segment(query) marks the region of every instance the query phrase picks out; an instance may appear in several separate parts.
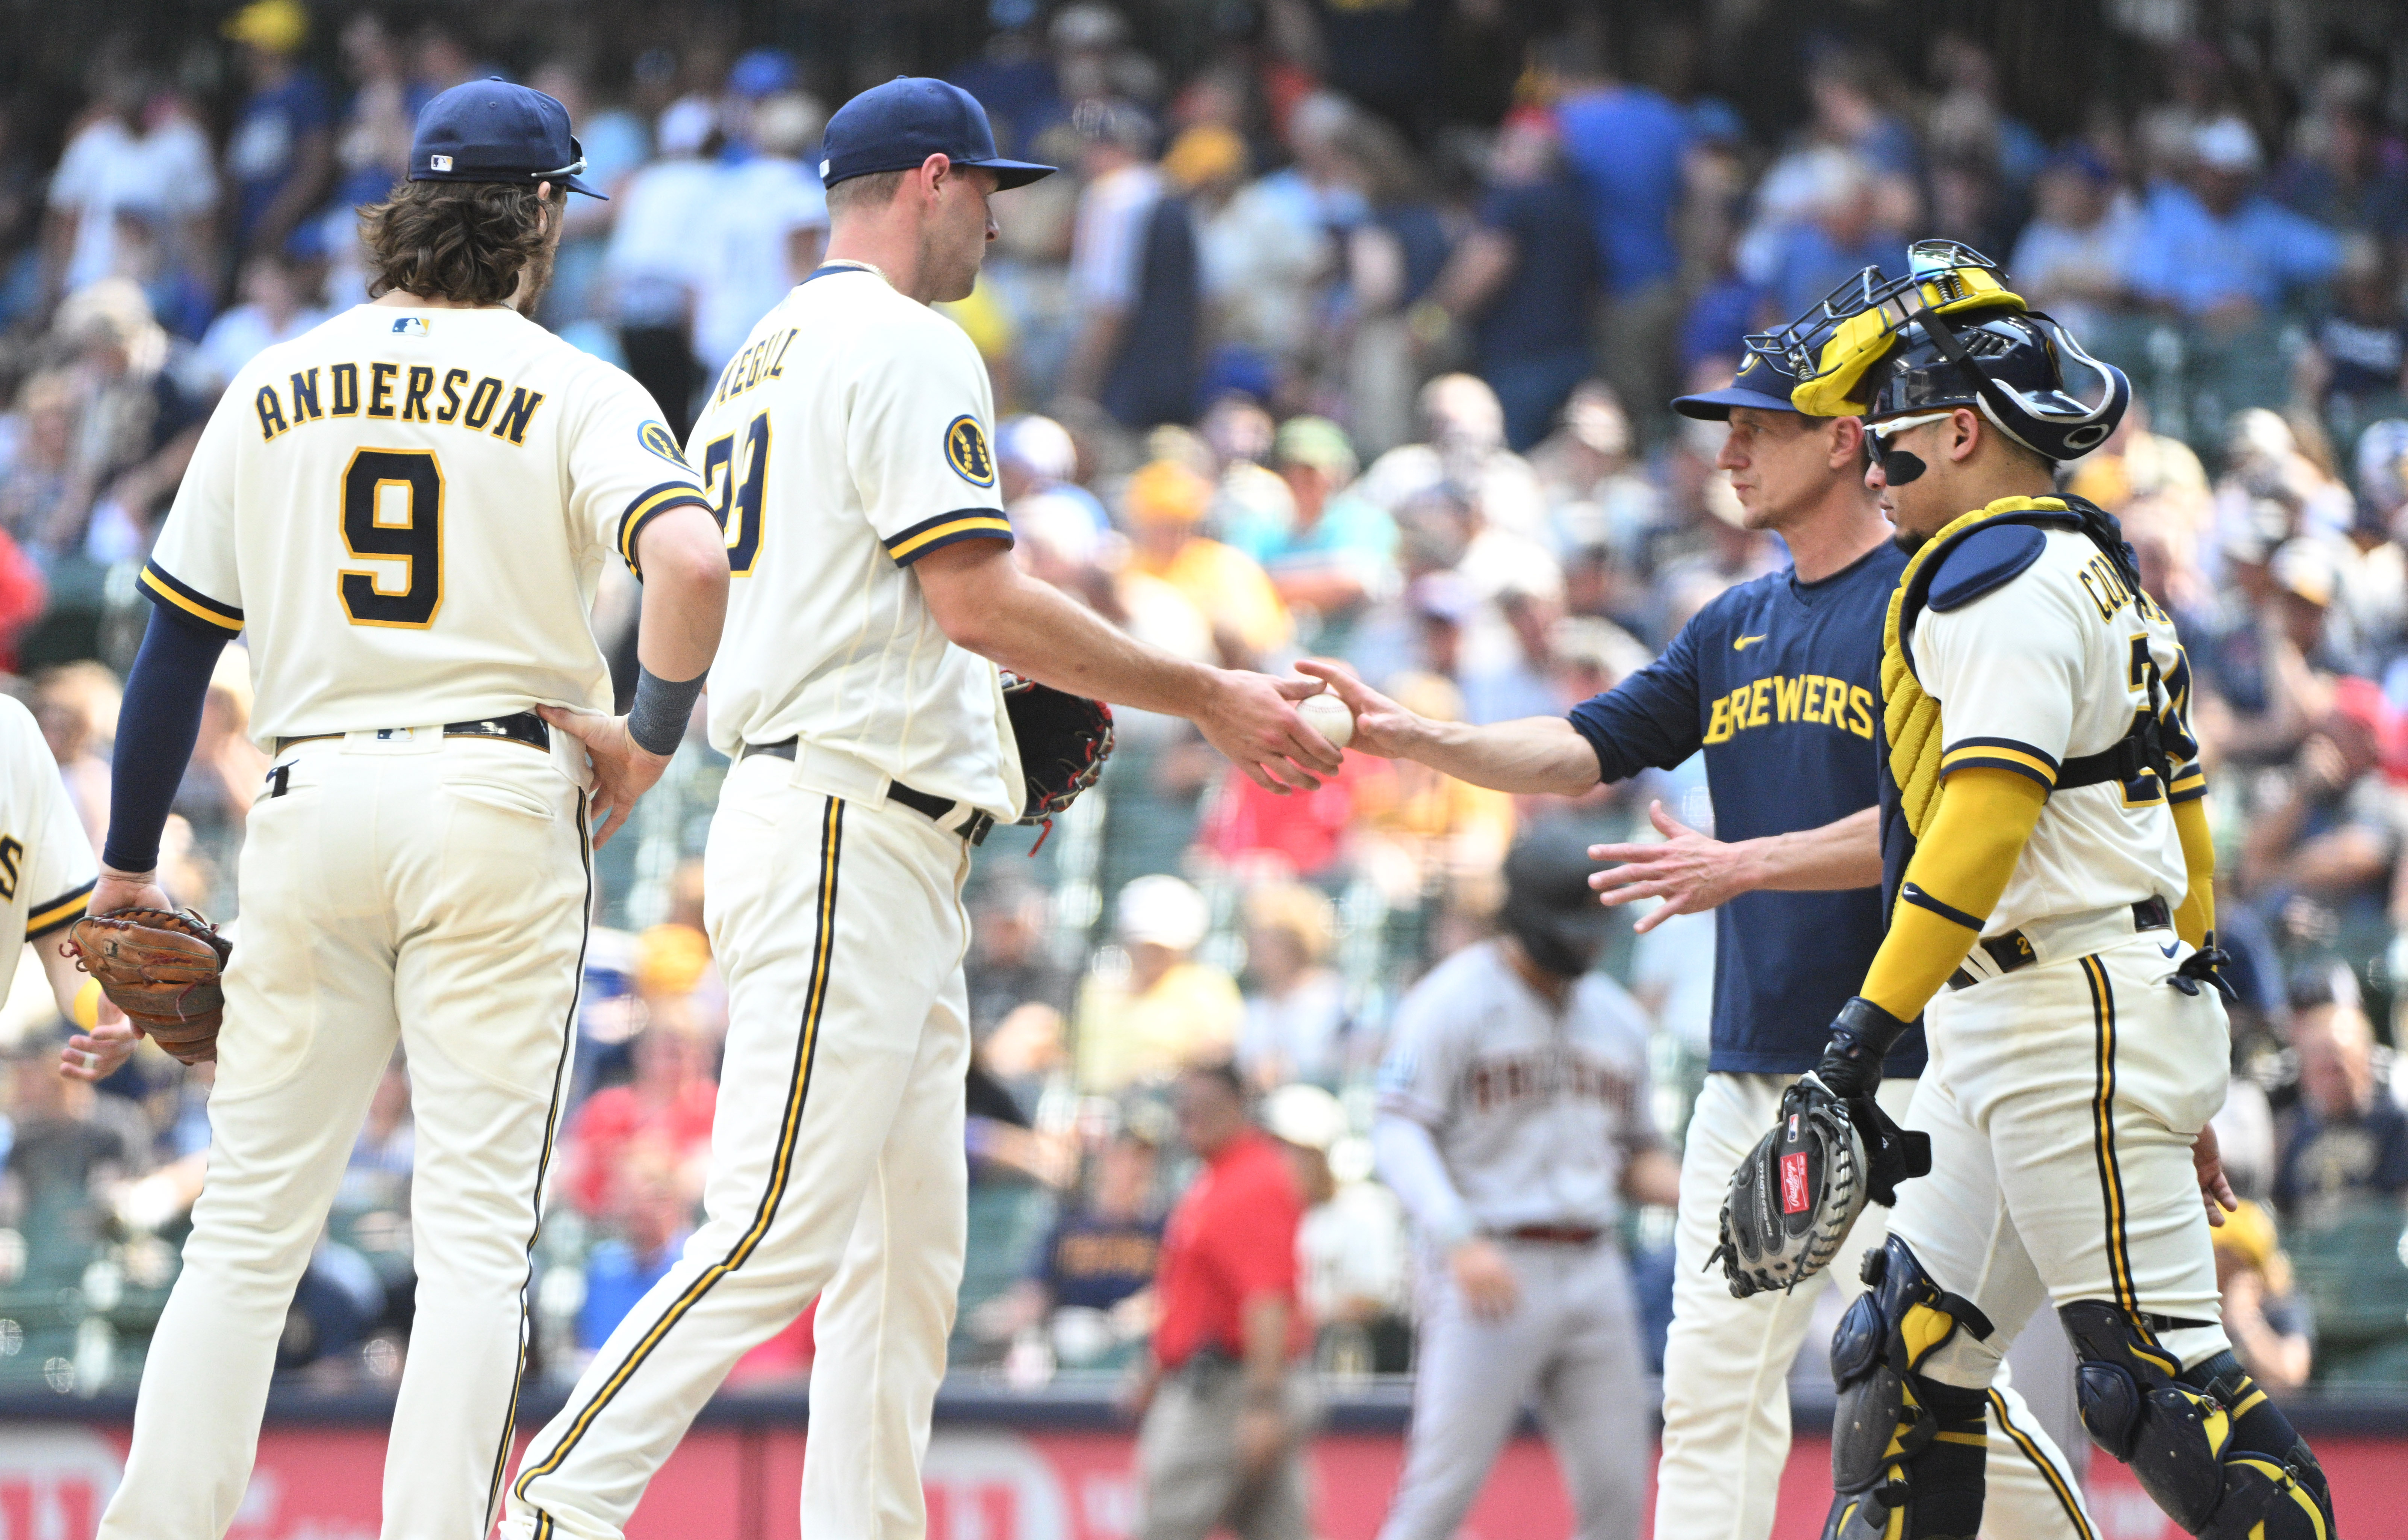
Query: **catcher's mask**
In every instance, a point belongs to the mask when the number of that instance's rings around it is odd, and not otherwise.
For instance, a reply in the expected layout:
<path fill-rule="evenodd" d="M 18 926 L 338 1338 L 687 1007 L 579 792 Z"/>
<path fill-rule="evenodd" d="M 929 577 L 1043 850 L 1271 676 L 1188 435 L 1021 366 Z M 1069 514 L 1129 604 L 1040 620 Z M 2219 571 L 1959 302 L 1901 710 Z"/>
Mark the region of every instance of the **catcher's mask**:
<path fill-rule="evenodd" d="M 2094 450 L 2115 430 L 2130 402 L 2130 384 L 2122 371 L 2089 355 L 2063 326 L 2006 288 L 2002 270 L 1971 248 L 1952 240 L 1924 240 L 1909 246 L 1909 275 L 1890 279 L 1877 267 L 1868 267 L 1785 327 L 1747 338 L 1749 351 L 1781 358 L 1799 380 L 1791 396 L 1798 410 L 1820 416 L 1861 414 L 1876 424 L 1884 418 L 1971 407 L 2012 439 L 2054 463 Z M 1896 475 L 1884 470 L 1893 483 L 1912 479 L 1920 463 Z"/>
<path fill-rule="evenodd" d="M 1533 964 L 1556 977 L 1576 978 L 1590 971 L 1616 920 L 1586 881 L 1592 869 L 1584 837 L 1569 830 L 1541 828 L 1518 842 L 1507 854 L 1503 873 L 1507 891 L 1498 916 L 1500 927 L 1519 944 Z"/>

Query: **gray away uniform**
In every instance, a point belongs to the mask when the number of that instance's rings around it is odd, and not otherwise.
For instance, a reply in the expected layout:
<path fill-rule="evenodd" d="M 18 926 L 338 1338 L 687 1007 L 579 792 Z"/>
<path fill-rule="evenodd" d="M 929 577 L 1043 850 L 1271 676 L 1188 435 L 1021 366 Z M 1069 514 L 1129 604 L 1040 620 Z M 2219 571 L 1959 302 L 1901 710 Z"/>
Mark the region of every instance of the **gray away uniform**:
<path fill-rule="evenodd" d="M 1380 1171 L 1412 1214 L 1422 1247 L 1416 1384 L 1407 1463 L 1380 1540 L 1445 1540 L 1455 1533 L 1526 1404 L 1534 1404 L 1572 1497 L 1579 1540 L 1622 1540 L 1637 1533 L 1649 1454 L 1649 1408 L 1641 1376 L 1635 1307 L 1624 1260 L 1610 1233 L 1621 1211 L 1620 1184 L 1627 1157 L 1660 1142 L 1647 1110 L 1646 1016 L 1613 981 L 1594 973 L 1575 984 L 1560 1015 L 1515 974 L 1498 941 L 1457 951 L 1417 984 L 1398 1009 L 1372 1134 Z M 1479 1319 L 1463 1302 L 1447 1264 L 1446 1251 L 1473 1233 L 1490 1235 L 1505 1249 L 1520 1286 L 1517 1307 L 1501 1320 Z"/>

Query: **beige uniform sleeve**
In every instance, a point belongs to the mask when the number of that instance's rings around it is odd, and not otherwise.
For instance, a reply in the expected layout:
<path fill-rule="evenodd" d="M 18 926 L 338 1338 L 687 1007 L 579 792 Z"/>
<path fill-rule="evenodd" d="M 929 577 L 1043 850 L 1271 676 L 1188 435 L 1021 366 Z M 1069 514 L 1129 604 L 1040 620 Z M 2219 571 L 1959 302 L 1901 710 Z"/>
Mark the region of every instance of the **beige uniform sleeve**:
<path fill-rule="evenodd" d="M 609 544 L 639 578 L 635 541 L 645 524 L 671 507 L 693 506 L 713 511 L 695 475 L 649 393 L 629 376 L 610 368 L 591 391 L 588 409 L 569 435 L 567 456 L 569 506 L 573 529 Z"/>
<path fill-rule="evenodd" d="M 237 568 L 236 520 L 236 458 L 241 433 L 261 431 L 237 383 L 222 397 L 204 429 L 151 554 L 139 578 L 140 592 L 154 604 L 230 636 L 244 629 L 243 599 Z"/>
<path fill-rule="evenodd" d="M 95 855 L 67 790 L 30 713 L 20 706 L 9 713 L 8 731 L 17 739 L 9 758 L 19 765 L 28 796 L 25 837 L 31 848 L 14 847 L 14 840 L 0 840 L 0 874 L 27 895 L 24 940 L 34 941 L 64 928 L 83 914 L 97 874 Z"/>
<path fill-rule="evenodd" d="M 846 430 L 851 471 L 871 526 L 893 560 L 904 566 L 942 547 L 964 539 L 1012 540 L 999 498 L 991 434 L 992 406 L 989 380 L 973 345 L 952 322 L 937 321 L 924 332 L 902 335 L 867 372 L 856 390 Z"/>

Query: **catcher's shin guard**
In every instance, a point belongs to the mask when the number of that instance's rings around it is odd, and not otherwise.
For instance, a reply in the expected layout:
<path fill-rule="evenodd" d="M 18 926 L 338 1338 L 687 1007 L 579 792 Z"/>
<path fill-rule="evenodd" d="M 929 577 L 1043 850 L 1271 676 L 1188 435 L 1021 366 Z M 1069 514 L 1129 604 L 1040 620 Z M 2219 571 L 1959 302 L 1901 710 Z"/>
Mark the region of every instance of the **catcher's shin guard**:
<path fill-rule="evenodd" d="M 2147 1328 L 2109 1301 L 2081 1301 L 2059 1306 L 2059 1316 L 2078 1355 L 2078 1407 L 2086 1431 L 2098 1447 L 2128 1465 L 2149 1496 L 2185 1530 L 2208 1540 L 2332 1540 L 2335 1532 L 2328 1480 L 2303 1439 L 2227 1349 L 2186 1371 Z"/>
<path fill-rule="evenodd" d="M 1831 1357 L 1839 1392 L 1833 1425 L 1833 1499 L 1824 1540 L 1973 1540 L 1982 1524 L 1986 1446 L 1986 1398 L 1983 1390 L 1946 1385 L 1918 1372 L 1918 1366 L 1961 1330 L 1986 1340 L 1993 1325 L 1970 1301 L 1938 1288 L 1903 1240 L 1893 1234 L 1880 1252 L 1868 1253 L 1862 1273 L 1869 1288 L 1847 1311 L 1834 1337 Z"/>

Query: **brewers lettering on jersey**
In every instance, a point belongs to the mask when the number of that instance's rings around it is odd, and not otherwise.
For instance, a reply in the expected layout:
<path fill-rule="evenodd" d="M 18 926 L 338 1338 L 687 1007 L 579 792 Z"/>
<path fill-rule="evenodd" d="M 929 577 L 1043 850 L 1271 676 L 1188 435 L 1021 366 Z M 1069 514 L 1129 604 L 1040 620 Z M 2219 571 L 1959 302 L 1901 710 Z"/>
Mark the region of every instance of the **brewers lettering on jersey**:
<path fill-rule="evenodd" d="M 582 191 L 565 109 L 538 92 L 486 80 L 437 95 L 420 117 L 410 178 L 363 215 L 378 297 L 262 353 L 239 372 L 210 418 L 140 582 L 154 609 L 121 710 L 109 832 L 94 911 L 167 903 L 151 869 L 212 667 L 230 637 L 245 635 L 255 696 L 250 728 L 273 763 L 248 818 L 238 873 L 239 927 L 225 983 L 206 1186 L 144 1373 L 125 1475 L 99 1527 L 111 1540 L 223 1533 L 242 1502 L 290 1300 L 317 1243 L 368 1100 L 398 1048 L 406 1050 L 417 1132 L 410 1217 L 418 1276 L 412 1336 L 389 1438 L 383 1534 L 471 1537 L 491 1527 L 514 1430 L 539 1201 L 566 1086 L 591 906 L 593 825 L 657 778 L 710 661 L 728 578 L 702 489 L 661 435 L 656 406 L 632 378 L 525 320 L 550 269 L 566 191 Z M 609 674 L 588 619 L 604 562 L 637 565 L 645 578 L 635 719 L 609 718 Z"/>
<path fill-rule="evenodd" d="M 605 1342 L 558 1415 L 530 1443 L 509 1491 L 510 1535 L 619 1536 L 650 1477 L 735 1361 L 818 1297 L 810 1447 L 802 1476 L 803 1530 L 812 1534 L 920 1533 L 926 1522 L 919 1467 L 953 1315 L 965 1248 L 964 1079 L 969 1052 L 961 891 L 976 839 L 1021 813 L 1025 791 L 996 664 L 1060 689 L 1185 714 L 1256 778 L 1310 787 L 1338 758 L 1293 712 L 1315 685 L 1197 668 L 1144 649 L 1014 566 L 994 470 L 991 385 L 970 339 L 929 304 L 968 295 L 995 227 L 988 196 L 1049 170 L 999 158 L 978 102 L 944 81 L 902 78 L 854 97 L 829 121 L 822 175 L 829 189 L 829 258 L 760 321 L 719 378 L 685 449 L 717 517 L 733 585 L 725 647 L 710 698 L 711 741 L 734 759 L 706 848 L 707 915 L 730 1014 L 704 1221 L 672 1267 Z"/>

